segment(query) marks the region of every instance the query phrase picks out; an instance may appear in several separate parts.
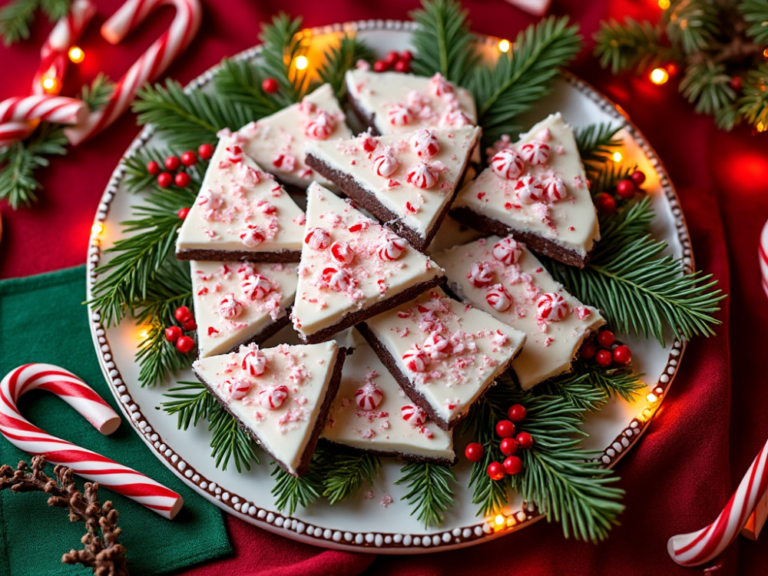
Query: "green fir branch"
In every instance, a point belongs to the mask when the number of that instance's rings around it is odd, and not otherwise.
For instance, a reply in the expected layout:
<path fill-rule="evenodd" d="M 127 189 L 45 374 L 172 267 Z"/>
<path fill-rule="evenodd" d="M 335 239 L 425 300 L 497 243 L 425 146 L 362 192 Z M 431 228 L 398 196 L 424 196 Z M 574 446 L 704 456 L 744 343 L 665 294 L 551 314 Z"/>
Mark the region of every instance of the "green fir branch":
<path fill-rule="evenodd" d="M 323 62 L 316 71 L 320 79 L 311 86 L 310 91 L 325 83 L 330 84 L 338 100 L 344 102 L 346 94 L 345 76 L 347 71 L 353 69 L 358 61 L 372 63 L 375 58 L 374 52 L 362 39 L 345 33 L 338 46 L 333 46 L 325 53 Z"/>
<path fill-rule="evenodd" d="M 4 46 L 8 46 L 19 41 L 28 39 L 30 34 L 30 26 L 34 18 L 34 14 L 40 4 L 40 0 L 15 0 L 0 9 L 0 35 L 3 39 Z"/>
<path fill-rule="evenodd" d="M 394 484 L 407 484 L 409 492 L 402 498 L 409 502 L 412 507 L 411 516 L 416 515 L 418 520 L 423 523 L 425 527 L 438 526 L 442 523 L 446 511 L 454 504 L 453 491 L 450 485 L 456 482 L 456 478 L 452 470 L 448 467 L 424 462 L 414 462 L 405 465 L 401 470 L 402 477 Z"/>
<path fill-rule="evenodd" d="M 663 12 L 666 25 L 666 31 L 671 43 L 681 45 L 687 55 L 705 49 L 713 43 L 718 34 L 718 30 L 721 25 L 720 10 L 718 3 L 710 0 L 701 1 L 693 0 L 672 0 L 671 7 Z"/>
<path fill-rule="evenodd" d="M 739 111 L 750 124 L 756 127 L 762 125 L 763 130 L 768 129 L 768 64 L 762 62 L 757 69 L 750 71 L 747 75 L 743 90 L 743 95 L 739 102 Z"/>
<path fill-rule="evenodd" d="M 568 18 L 549 17 L 535 26 L 529 27 L 518 35 L 511 50 L 501 55 L 494 66 L 481 66 L 476 69 L 471 85 L 471 90 L 478 105 L 479 125 L 483 126 L 484 138 L 487 143 L 492 143 L 503 134 L 510 134 L 520 129 L 516 122 L 520 114 L 529 110 L 550 91 L 552 82 L 562 67 L 567 65 L 577 54 L 581 46 L 581 38 L 578 32 L 578 26 L 568 24 Z"/>
<path fill-rule="evenodd" d="M 307 51 L 308 39 L 304 34 L 300 33 L 302 18 L 291 19 L 287 14 L 282 13 L 275 17 L 270 25 L 263 26 L 262 31 L 259 37 L 263 44 L 262 49 L 263 69 L 266 76 L 274 78 L 278 83 L 287 103 L 300 102 L 307 88 L 308 80 L 308 70 L 297 70 L 293 64 L 296 58 Z"/>
<path fill-rule="evenodd" d="M 683 95 L 691 103 L 695 104 L 695 110 L 699 113 L 710 115 L 724 107 L 730 107 L 735 101 L 737 96 L 736 92 L 730 85 L 732 78 L 727 72 L 725 64 L 721 63 L 716 63 L 708 59 L 700 63 L 689 64 L 681 81 L 680 88 Z"/>
<path fill-rule="evenodd" d="M 622 146 L 622 141 L 615 136 L 623 126 L 609 123 L 591 124 L 590 126 L 576 132 L 576 139 L 579 152 L 588 180 L 592 181 L 596 179 L 606 164 L 612 160 L 613 153 Z"/>
<path fill-rule="evenodd" d="M 250 112 L 254 121 L 270 115 L 282 109 L 291 103 L 284 93 L 270 94 L 265 92 L 262 88 L 262 83 L 267 76 L 256 63 L 244 60 L 225 59 L 215 76 L 214 83 L 216 94 L 226 101 L 241 106 Z"/>
<path fill-rule="evenodd" d="M 63 18 L 69 14 L 71 6 L 72 0 L 41 0 L 39 5 L 48 18 L 50 22 L 55 22 Z"/>
<path fill-rule="evenodd" d="M 629 178 L 632 173 L 636 170 L 636 165 L 623 165 L 613 162 L 608 162 L 597 172 L 593 172 L 590 181 L 590 192 L 593 197 L 604 192 L 614 192 L 617 186 L 620 181 Z M 621 205 L 623 199 L 617 198 L 617 204 Z"/>
<path fill-rule="evenodd" d="M 162 196 L 171 196 L 180 203 L 190 206 L 195 202 L 198 192 L 202 186 L 202 182 L 210 161 L 199 158 L 195 165 L 183 168 L 190 175 L 190 183 L 184 187 L 179 187 L 172 183 L 168 188 L 161 188 L 157 183 L 157 176 L 150 173 L 147 167 L 150 161 L 155 161 L 162 167 L 166 158 L 177 153 L 167 149 L 143 148 L 135 151 L 124 160 L 125 175 L 123 184 L 128 192 L 132 194 L 144 191 L 150 191 Z"/>
<path fill-rule="evenodd" d="M 81 100 L 83 100 L 91 111 L 95 111 L 105 106 L 113 94 L 115 85 L 105 74 L 99 73 L 93 81 L 90 86 L 84 85 L 81 92 Z"/>
<path fill-rule="evenodd" d="M 646 21 L 640 22 L 628 17 L 621 23 L 613 19 L 607 22 L 602 22 L 599 30 L 594 35 L 595 44 L 594 55 L 599 58 L 601 66 L 605 68 L 610 67 L 614 74 L 622 71 L 631 70 L 640 73 L 657 66 L 672 58 L 674 53 L 673 49 L 665 45 L 663 29 Z"/>
<path fill-rule="evenodd" d="M 205 385 L 198 381 L 190 382 L 178 382 L 179 386 L 174 387 L 164 394 L 165 397 L 171 398 L 171 400 L 160 404 L 162 410 L 168 414 L 177 416 L 177 429 L 185 431 L 191 426 L 197 426 L 200 421 L 207 418 L 216 405 L 216 400 Z"/>
<path fill-rule="evenodd" d="M 368 454 L 335 454 L 327 459 L 327 463 L 324 471 L 323 496 L 328 498 L 330 504 L 334 504 L 348 499 L 358 493 L 365 483 L 372 485 L 378 474 L 381 464 L 380 460 L 377 456 Z"/>
<path fill-rule="evenodd" d="M 462 8 L 460 3 L 453 0 L 422 0 L 423 8 L 412 12 L 411 16 L 418 25 L 412 36 L 411 41 L 417 52 L 412 64 L 413 72 L 423 76 L 433 76 L 437 71 L 450 81 L 461 86 L 469 86 L 474 68 L 480 63 L 480 56 L 474 47 L 475 39 L 470 31 L 467 19 L 467 11 Z"/>
<path fill-rule="evenodd" d="M 764 45 L 768 45 L 768 0 L 742 0 L 739 5 L 739 9 L 744 16 L 746 22 L 751 23 L 746 33 L 757 42 Z"/>
<path fill-rule="evenodd" d="M 275 480 L 271 493 L 275 499 L 275 504 L 278 510 L 282 511 L 287 508 L 289 516 L 293 515 L 299 506 L 306 508 L 321 497 L 324 491 L 324 477 L 323 473 L 325 454 L 322 450 L 316 450 L 308 471 L 301 478 L 291 475 L 272 461 L 273 469 L 271 475 Z"/>

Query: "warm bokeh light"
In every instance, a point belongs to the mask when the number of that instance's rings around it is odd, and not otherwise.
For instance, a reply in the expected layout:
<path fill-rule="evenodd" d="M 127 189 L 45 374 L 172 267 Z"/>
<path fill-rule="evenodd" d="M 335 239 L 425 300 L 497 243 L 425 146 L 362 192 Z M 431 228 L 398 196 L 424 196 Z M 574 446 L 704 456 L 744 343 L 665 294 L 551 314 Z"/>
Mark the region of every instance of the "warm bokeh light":
<path fill-rule="evenodd" d="M 94 223 L 92 226 L 91 231 L 92 235 L 97 236 L 101 234 L 103 232 L 104 228 L 103 224 L 99 223 Z"/>
<path fill-rule="evenodd" d="M 670 6 L 670 0 L 658 0 L 658 6 L 663 10 L 667 10 Z"/>
<path fill-rule="evenodd" d="M 623 158 L 623 156 L 621 152 L 616 151 L 616 152 L 613 153 L 613 161 L 617 163 L 621 162 Z"/>
<path fill-rule="evenodd" d="M 646 398 L 648 402 L 652 404 L 656 402 L 657 402 L 658 398 L 655 394 L 651 393 L 649 393 Z"/>
<path fill-rule="evenodd" d="M 763 132 L 767 129 L 765 124 L 761 122 L 760 121 L 757 125 L 757 128 L 758 132 Z"/>
<path fill-rule="evenodd" d="M 296 69 L 301 70 L 305 70 L 308 66 L 308 60 L 306 56 L 300 55 L 302 56 L 298 56 L 295 60 L 295 65 Z"/>
<path fill-rule="evenodd" d="M 57 82 L 55 78 L 46 76 L 42 78 L 41 83 L 43 87 L 46 92 L 54 92 L 57 86 Z"/>
<path fill-rule="evenodd" d="M 668 63 L 665 67 L 670 76 L 674 76 L 677 74 L 678 70 L 678 66 L 674 63 Z"/>
<path fill-rule="evenodd" d="M 655 68 L 650 74 L 650 79 L 654 84 L 659 85 L 663 85 L 668 81 L 669 77 L 669 73 L 663 68 Z"/>
<path fill-rule="evenodd" d="M 147 329 L 143 329 L 139 334 L 142 340 L 146 340 L 149 335 L 149 333 Z"/>
<path fill-rule="evenodd" d="M 496 516 L 495 521 L 495 522 L 497 526 L 501 526 L 505 523 L 505 519 L 503 515 L 500 514 Z"/>
<path fill-rule="evenodd" d="M 511 46 L 511 45 L 510 41 L 506 39 L 503 39 L 499 41 L 498 47 L 501 52 L 506 53 L 510 50 Z"/>
<path fill-rule="evenodd" d="M 68 54 L 70 61 L 76 64 L 82 63 L 85 57 L 84 51 L 78 46 L 74 46 L 69 49 Z"/>
<path fill-rule="evenodd" d="M 768 58 L 768 48 L 767 48 L 763 51 L 763 55 L 767 58 Z"/>

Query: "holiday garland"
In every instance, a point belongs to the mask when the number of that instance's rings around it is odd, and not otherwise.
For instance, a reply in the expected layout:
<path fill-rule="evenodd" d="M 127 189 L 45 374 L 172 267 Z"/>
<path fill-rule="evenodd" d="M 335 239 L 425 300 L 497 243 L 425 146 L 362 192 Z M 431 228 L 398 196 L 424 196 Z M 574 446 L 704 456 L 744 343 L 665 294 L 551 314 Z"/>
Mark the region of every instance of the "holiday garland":
<path fill-rule="evenodd" d="M 106 251 L 113 258 L 100 268 L 90 304 L 101 313 L 102 322 L 112 326 L 130 314 L 148 330 L 138 352 L 141 385 L 157 385 L 189 365 L 180 334 L 192 333 L 191 290 L 188 267 L 173 257 L 173 240 L 182 221 L 179 215 L 193 203 L 218 133 L 261 118 L 299 100 L 316 85 L 306 73 L 297 70 L 292 61 L 306 51 L 309 39 L 301 30 L 300 22 L 281 15 L 262 31 L 262 58 L 257 61 L 224 61 L 215 76 L 212 93 L 184 89 L 173 81 L 143 89 L 134 107 L 142 124 L 150 123 L 167 144 L 166 149 L 136 152 L 126 160 L 126 185 L 133 194 L 142 191 L 147 201 L 126 225 L 133 234 Z M 594 455 L 579 448 L 584 413 L 601 408 L 613 395 L 629 400 L 644 385 L 626 363 L 611 364 L 610 352 L 607 364 L 582 356 L 572 371 L 538 387 L 534 392 L 522 393 L 510 380 L 502 379 L 474 407 L 460 430 L 472 436 L 481 447 L 481 457 L 473 466 L 470 484 L 479 515 L 495 513 L 508 501 L 510 489 L 519 492 L 527 503 L 563 525 L 564 532 L 586 540 L 603 540 L 621 510 L 621 491 L 610 485 L 617 477 L 594 461 Z M 681 337 L 710 333 L 720 296 L 704 276 L 682 275 L 681 261 L 659 256 L 665 246 L 647 235 L 653 215 L 648 200 L 623 193 L 636 175 L 635 167 L 615 164 L 611 155 L 620 144 L 616 127 L 600 125 L 581 131 L 577 140 L 601 215 L 604 240 L 593 262 L 583 272 L 546 261 L 548 269 L 585 303 L 604 309 L 612 328 L 619 333 L 633 331 L 663 339 L 661 328 L 667 323 Z M 480 122 L 492 138 L 517 131 L 516 118 L 547 93 L 559 67 L 568 63 L 579 49 L 578 30 L 564 19 L 550 18 L 518 35 L 512 51 L 493 66 L 480 66 L 466 19 L 457 2 L 432 0 L 413 16 L 419 25 L 412 38 L 418 52 L 411 64 L 416 73 L 432 76 L 436 71 L 471 90 L 480 106 Z M 278 507 L 290 513 L 323 497 L 333 504 L 348 499 L 374 480 L 382 463 L 370 455 L 341 453 L 327 445 L 317 448 L 307 474 L 297 479 L 275 465 L 273 494 Z M 212 435 L 211 452 L 218 468 L 233 463 L 238 471 L 260 463 L 254 443 L 201 382 L 182 382 L 167 393 L 162 409 L 177 416 L 181 430 L 207 420 Z M 425 463 L 403 465 L 399 482 L 406 485 L 413 514 L 427 525 L 438 525 L 452 504 L 456 478 L 450 468 Z M 503 460 L 495 426 L 512 405 L 521 406 L 527 414 L 519 426 L 529 436 L 519 454 L 520 473 L 494 481 L 488 473 L 489 464 Z M 327 54 L 317 74 L 343 96 L 343 74 L 360 59 L 371 61 L 373 53 L 359 38 L 346 35 Z M 203 144 L 194 163 L 178 168 L 178 152 Z M 156 172 L 173 159 L 176 173 L 162 182 Z M 641 256 L 627 259 L 629 250 L 640 247 Z M 163 333 L 174 329 L 175 345 Z M 176 182 L 180 173 L 189 174 L 178 186 Z"/>

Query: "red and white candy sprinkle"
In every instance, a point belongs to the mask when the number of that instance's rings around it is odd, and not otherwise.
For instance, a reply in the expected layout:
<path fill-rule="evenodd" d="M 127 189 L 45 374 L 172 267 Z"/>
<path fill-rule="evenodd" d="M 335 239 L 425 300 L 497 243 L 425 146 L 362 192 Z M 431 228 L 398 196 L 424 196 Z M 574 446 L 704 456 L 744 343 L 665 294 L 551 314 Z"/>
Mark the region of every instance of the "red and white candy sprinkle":
<path fill-rule="evenodd" d="M 284 385 L 271 385 L 259 390 L 258 395 L 259 402 L 264 409 L 274 410 L 280 408 L 283 404 L 288 395 L 288 388 Z"/>
<path fill-rule="evenodd" d="M 550 321 L 560 321 L 564 319 L 568 313 L 568 306 L 563 296 L 557 293 L 545 293 L 539 297 L 536 304 L 537 308 L 537 315 L 541 320 Z"/>
<path fill-rule="evenodd" d="M 522 254 L 522 246 L 511 237 L 507 237 L 494 244 L 492 250 L 492 254 L 495 259 L 507 265 L 512 265 L 518 262 Z"/>
<path fill-rule="evenodd" d="M 355 401 L 357 405 L 361 410 L 368 411 L 374 410 L 381 404 L 384 395 L 380 388 L 372 382 L 366 382 L 362 387 L 356 390 L 355 395 Z"/>
<path fill-rule="evenodd" d="M 309 230 L 306 235 L 304 241 L 309 247 L 318 250 L 323 250 L 328 248 L 331 243 L 331 237 L 328 231 L 319 227 L 314 227 Z"/>
<path fill-rule="evenodd" d="M 493 156 L 490 163 L 492 171 L 501 178 L 512 180 L 520 176 L 524 170 L 524 163 L 522 157 L 514 149 L 502 149 Z"/>
<path fill-rule="evenodd" d="M 404 405 L 401 409 L 401 415 L 403 419 L 414 427 L 419 427 L 424 425 L 427 420 L 427 414 L 423 409 L 417 406 L 408 404 L 410 405 Z"/>

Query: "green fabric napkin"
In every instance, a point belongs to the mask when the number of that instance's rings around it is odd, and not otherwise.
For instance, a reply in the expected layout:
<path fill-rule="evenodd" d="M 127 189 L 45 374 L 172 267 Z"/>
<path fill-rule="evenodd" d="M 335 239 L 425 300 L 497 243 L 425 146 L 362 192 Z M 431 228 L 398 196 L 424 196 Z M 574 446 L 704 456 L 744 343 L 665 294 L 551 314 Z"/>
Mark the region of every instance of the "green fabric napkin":
<path fill-rule="evenodd" d="M 100 490 L 101 501 L 112 500 L 120 515 L 118 524 L 123 530 L 120 541 L 127 549 L 128 566 L 132 575 L 148 575 L 168 572 L 227 554 L 231 551 L 221 511 L 188 488 L 152 455 L 124 418 L 120 428 L 111 436 L 103 436 L 82 417 L 52 393 L 34 391 L 20 398 L 19 408 L 28 419 L 48 432 L 81 445 L 138 470 L 181 494 L 185 502 L 183 509 L 173 521 L 166 520 L 131 500 L 105 489 Z M 0 282 L 0 378 L 18 365 L 34 362 L 51 363 L 68 369 L 86 381 L 119 413 L 119 409 L 103 377 L 92 343 L 85 305 L 85 267 L 79 267 L 42 275 Z M 45 494 L 39 492 L 18 494 L 3 490 L 0 494 L 0 576 L 91 575 L 90 569 L 61 564 L 61 556 L 72 548 L 79 549 L 85 530 L 83 523 L 70 523 L 65 510 L 47 506 Z M 30 461 L 28 456 L 0 437 L 0 462 L 14 466 L 21 460 Z"/>

